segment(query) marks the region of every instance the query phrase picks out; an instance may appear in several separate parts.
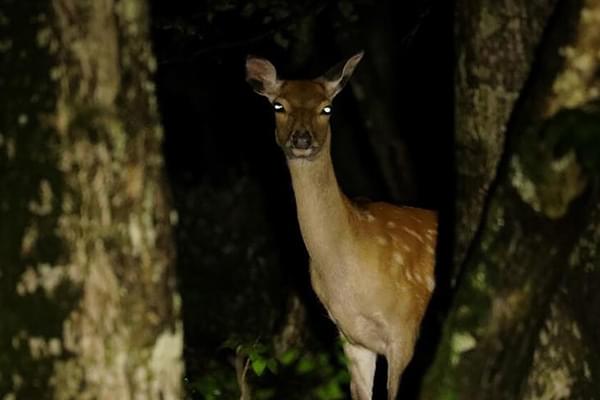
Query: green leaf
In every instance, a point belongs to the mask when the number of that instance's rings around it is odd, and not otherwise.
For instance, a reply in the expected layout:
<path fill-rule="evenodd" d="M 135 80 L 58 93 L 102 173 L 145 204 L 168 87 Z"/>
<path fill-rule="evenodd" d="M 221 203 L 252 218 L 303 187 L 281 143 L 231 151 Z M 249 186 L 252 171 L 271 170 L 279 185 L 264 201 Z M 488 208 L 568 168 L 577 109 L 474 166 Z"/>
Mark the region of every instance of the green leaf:
<path fill-rule="evenodd" d="M 256 390 L 253 397 L 257 400 L 268 400 L 273 399 L 276 393 L 276 390 L 272 388 L 262 388 Z"/>
<path fill-rule="evenodd" d="M 296 368 L 296 371 L 300 374 L 305 374 L 310 372 L 314 370 L 316 365 L 312 357 L 311 357 L 306 356 L 301 358 Z"/>
<path fill-rule="evenodd" d="M 276 374 L 278 369 L 278 363 L 276 359 L 272 358 L 270 358 L 267 362 L 267 368 L 274 374 Z"/>
<path fill-rule="evenodd" d="M 350 382 L 350 375 L 347 369 L 345 368 L 344 368 L 339 370 L 336 374 L 334 379 L 339 383 L 342 384 L 346 384 Z"/>
<path fill-rule="evenodd" d="M 287 366 L 291 364 L 298 358 L 299 354 L 299 350 L 295 348 L 291 348 L 285 352 L 280 356 L 280 362 L 285 366 Z"/>
<path fill-rule="evenodd" d="M 344 398 L 344 394 L 339 384 L 335 381 L 331 381 L 325 385 L 319 387 L 316 391 L 317 397 L 322 400 L 336 400 Z"/>
<path fill-rule="evenodd" d="M 256 375 L 260 377 L 263 373 L 267 365 L 267 361 L 263 358 L 256 358 L 252 360 L 251 365 L 253 370 Z"/>

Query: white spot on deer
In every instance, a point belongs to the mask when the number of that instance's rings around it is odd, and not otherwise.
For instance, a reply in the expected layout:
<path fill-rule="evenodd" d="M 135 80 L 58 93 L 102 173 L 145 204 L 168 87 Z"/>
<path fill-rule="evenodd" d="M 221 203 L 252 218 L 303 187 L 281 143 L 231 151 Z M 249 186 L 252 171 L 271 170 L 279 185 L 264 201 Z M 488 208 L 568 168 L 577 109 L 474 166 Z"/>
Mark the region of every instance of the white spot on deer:
<path fill-rule="evenodd" d="M 433 292 L 433 291 L 435 287 L 435 282 L 433 278 L 431 277 L 427 277 L 426 282 L 427 288 L 429 292 Z"/>
<path fill-rule="evenodd" d="M 404 259 L 401 253 L 397 252 L 395 252 L 392 254 L 392 258 L 395 263 L 402 265 L 404 264 Z"/>
<path fill-rule="evenodd" d="M 396 235 L 392 234 L 390 234 L 390 236 L 395 246 L 398 246 L 400 241 L 398 237 Z"/>
<path fill-rule="evenodd" d="M 428 254 L 433 255 L 434 255 L 435 252 L 433 246 L 429 245 L 427 247 L 426 245 L 426 250 Z"/>
<path fill-rule="evenodd" d="M 388 221 L 387 224 L 386 224 L 388 228 L 392 228 L 396 227 L 396 223 L 392 221 Z"/>
<path fill-rule="evenodd" d="M 366 213 L 365 215 L 368 222 L 372 222 L 375 221 L 375 217 L 370 213 Z"/>
<path fill-rule="evenodd" d="M 413 215 L 409 214 L 409 217 L 414 220 L 414 221 L 418 223 L 422 223 L 423 222 L 422 219 L 419 218 Z"/>
<path fill-rule="evenodd" d="M 388 242 L 388 241 L 385 237 L 381 236 L 377 235 L 379 236 L 376 236 L 376 240 L 379 245 L 385 246 Z"/>
<path fill-rule="evenodd" d="M 407 233 L 412 236 L 416 239 L 421 242 L 423 242 L 423 239 L 420 234 L 419 234 L 415 231 L 407 227 L 403 227 L 403 230 Z"/>
<path fill-rule="evenodd" d="M 410 252 L 411 250 L 410 246 L 409 246 L 406 244 L 402 244 L 403 251 L 404 249 L 406 252 Z"/>
<path fill-rule="evenodd" d="M 414 281 L 414 278 L 411 272 L 410 268 L 406 268 L 408 269 L 405 269 L 405 275 L 408 280 L 412 282 Z"/>

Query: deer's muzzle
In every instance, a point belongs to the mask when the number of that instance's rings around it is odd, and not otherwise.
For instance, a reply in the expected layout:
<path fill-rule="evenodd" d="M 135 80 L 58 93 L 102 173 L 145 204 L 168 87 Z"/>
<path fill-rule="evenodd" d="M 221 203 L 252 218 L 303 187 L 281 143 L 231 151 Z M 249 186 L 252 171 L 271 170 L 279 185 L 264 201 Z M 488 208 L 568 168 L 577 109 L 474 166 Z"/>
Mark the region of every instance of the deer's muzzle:
<path fill-rule="evenodd" d="M 291 137 L 291 144 L 294 149 L 305 150 L 310 148 L 312 144 L 313 139 L 311 134 L 307 131 L 295 131 Z"/>
<path fill-rule="evenodd" d="M 295 158 L 304 158 L 311 159 L 319 153 L 320 147 L 319 143 L 309 130 L 295 130 L 288 138 L 287 143 L 283 147 L 287 157 L 292 159 Z"/>

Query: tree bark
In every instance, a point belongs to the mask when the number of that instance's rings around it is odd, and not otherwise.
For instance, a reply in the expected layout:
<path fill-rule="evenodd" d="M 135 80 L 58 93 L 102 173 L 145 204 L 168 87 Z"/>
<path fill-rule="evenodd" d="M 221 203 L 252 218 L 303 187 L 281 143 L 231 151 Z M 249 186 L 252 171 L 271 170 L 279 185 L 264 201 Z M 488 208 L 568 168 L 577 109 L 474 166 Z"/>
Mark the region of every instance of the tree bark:
<path fill-rule="evenodd" d="M 493 2 L 478 0 L 474 1 L 456 1 L 455 12 L 456 67 L 455 96 L 456 101 L 455 120 L 457 175 L 456 220 L 462 223 L 455 228 L 456 240 L 453 271 L 453 281 L 459 273 L 472 241 L 479 227 L 484 206 L 490 186 L 495 177 L 504 146 L 507 124 L 512 110 L 529 74 L 534 57 L 548 18 L 558 0 L 546 0 L 526 3 L 507 1 Z"/>
<path fill-rule="evenodd" d="M 180 399 L 182 335 L 178 299 L 174 283 L 171 226 L 174 218 L 162 179 L 161 132 L 152 79 L 155 63 L 149 42 L 147 9 L 144 1 L 97 1 L 57 0 L 46 2 L 5 1 L 0 12 L 0 186 L 2 191 L 0 206 L 0 389 L 3 399 Z"/>
<path fill-rule="evenodd" d="M 595 399 L 600 391 L 597 376 L 600 371 L 598 331 L 598 305 L 600 212 L 597 170 L 591 167 L 598 164 L 598 141 L 600 114 L 598 99 L 600 92 L 600 0 L 559 1 L 549 23 L 533 66 L 513 65 L 498 66 L 499 71 L 518 69 L 535 71 L 526 87 L 520 90 L 520 99 L 510 110 L 510 123 L 505 122 L 507 137 L 498 175 L 481 207 L 483 217 L 480 231 L 473 242 L 464 266 L 464 270 L 436 358 L 423 387 L 421 399 Z M 481 100 L 462 99 L 460 90 L 457 95 L 457 119 L 462 118 L 461 101 L 476 103 Z M 485 110 L 484 103 L 471 111 Z M 587 151 L 592 142 L 596 151 Z"/>

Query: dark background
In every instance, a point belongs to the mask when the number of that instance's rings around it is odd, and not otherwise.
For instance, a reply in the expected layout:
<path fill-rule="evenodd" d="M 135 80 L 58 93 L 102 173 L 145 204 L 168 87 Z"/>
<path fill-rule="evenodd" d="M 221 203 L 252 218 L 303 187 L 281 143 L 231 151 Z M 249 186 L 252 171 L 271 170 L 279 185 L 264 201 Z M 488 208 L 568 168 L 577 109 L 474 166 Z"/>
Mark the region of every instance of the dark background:
<path fill-rule="evenodd" d="M 296 345 L 303 350 L 327 353 L 333 370 L 344 369 L 334 356 L 336 332 L 309 287 L 307 258 L 297 225 L 293 194 L 283 154 L 275 145 L 273 113 L 265 99 L 253 93 L 245 81 L 244 63 L 248 53 L 271 59 L 284 79 L 314 78 L 364 48 L 365 55 L 350 84 L 334 101 L 332 150 L 335 169 L 343 191 L 351 197 L 357 196 L 439 210 L 442 221 L 440 264 L 450 257 L 444 221 L 451 219 L 453 193 L 452 126 L 453 54 L 452 1 L 288 1 L 266 0 L 257 2 L 189 1 L 152 2 L 153 45 L 158 61 L 157 92 L 165 135 L 164 151 L 173 199 L 179 218 L 177 231 L 178 275 L 183 308 L 188 392 L 191 398 L 205 398 L 209 380 L 223 392 L 214 399 L 235 397 L 234 347 L 271 342 L 285 324 L 291 296 L 298 296 L 307 313 Z M 444 314 L 444 287 L 442 283 L 423 333 L 417 356 L 403 383 L 405 395 L 414 396 L 421 376 L 437 345 L 437 317 Z M 276 398 L 312 398 L 302 392 L 311 382 L 281 371 L 254 378 L 253 386 L 275 387 Z M 227 393 L 225 381 L 232 381 L 231 393 Z M 357 91 L 363 91 L 365 98 L 357 99 Z M 378 372 L 378 382 L 386 375 Z"/>

